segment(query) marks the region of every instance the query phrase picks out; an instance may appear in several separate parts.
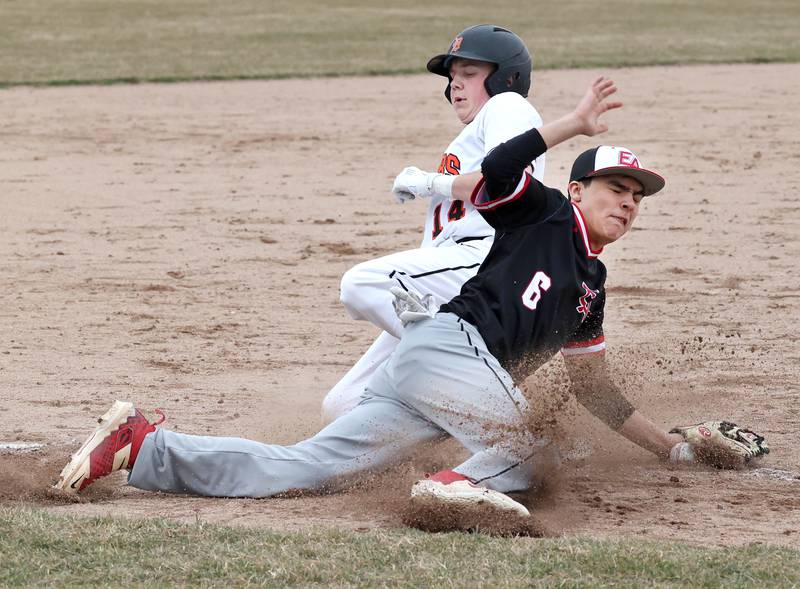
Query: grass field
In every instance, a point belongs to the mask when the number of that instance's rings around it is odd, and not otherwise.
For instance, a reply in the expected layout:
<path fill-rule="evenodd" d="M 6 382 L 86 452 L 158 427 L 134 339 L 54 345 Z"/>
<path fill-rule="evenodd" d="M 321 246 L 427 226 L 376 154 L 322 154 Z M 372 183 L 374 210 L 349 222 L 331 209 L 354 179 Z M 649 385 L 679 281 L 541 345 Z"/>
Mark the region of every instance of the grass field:
<path fill-rule="evenodd" d="M 284 534 L 207 525 L 179 525 L 150 520 L 57 518 L 41 511 L 0 509 L 0 586 L 176 586 L 209 587 L 213 586 L 460 587 L 490 586 L 495 587 L 596 587 L 601 586 L 656 587 L 681 587 L 691 580 L 691 587 L 788 587 L 800 585 L 799 552 L 786 548 L 749 547 L 721 549 L 644 541 L 600 542 L 587 539 L 532 540 L 524 538 L 500 539 L 478 534 L 454 534 L 432 535 L 419 532 L 375 531 L 359 534 L 330 531 Z"/>
<path fill-rule="evenodd" d="M 362 0 L 323 3 L 310 0 L 147 1 L 55 0 L 4 0 L 0 6 L 0 86 L 292 77 L 422 72 L 428 57 L 445 49 L 454 34 L 471 23 L 492 22 L 507 25 L 520 34 L 534 51 L 536 68 L 556 68 L 671 64 L 800 61 L 800 1 L 782 0 L 754 3 L 741 0 L 602 2 L 588 0 L 490 3 L 470 0 L 454 4 L 415 1 L 379 4 Z M 0 507 L 0 586 L 287 586 L 600 586 L 787 587 L 800 585 L 799 552 L 787 548 L 756 545 L 741 548 L 719 549 L 631 539 L 626 541 L 504 539 L 458 534 L 431 535 L 405 530 L 359 533 L 327 530 L 288 534 L 206 525 L 185 526 L 154 520 L 79 519 L 55 517 L 38 510 Z"/>
<path fill-rule="evenodd" d="M 445 49 L 449 40 L 462 28 L 482 21 L 507 25 L 524 38 L 534 53 L 536 68 L 558 68 L 693 63 L 796 61 L 800 58 L 800 4 L 794 0 L 773 0 L 755 3 L 742 0 L 706 0 L 702 2 L 654 0 L 596 2 L 592 0 L 487 3 L 473 0 L 453 4 L 416 1 L 378 3 L 365 0 L 322 2 L 318 0 L 231 0 L 224 2 L 205 0 L 125 0 L 110 2 L 99 0 L 5 0 L 0 11 L 0 85 L 29 84 L 100 83 L 123 81 L 262 78 L 422 72 L 428 57 Z"/>

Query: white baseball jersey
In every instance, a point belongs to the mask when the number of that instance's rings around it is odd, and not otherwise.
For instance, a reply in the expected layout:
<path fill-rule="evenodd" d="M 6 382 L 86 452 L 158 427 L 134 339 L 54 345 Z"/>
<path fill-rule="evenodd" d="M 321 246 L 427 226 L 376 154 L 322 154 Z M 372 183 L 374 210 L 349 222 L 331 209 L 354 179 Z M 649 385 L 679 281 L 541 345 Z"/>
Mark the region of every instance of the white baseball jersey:
<path fill-rule="evenodd" d="M 537 109 L 516 92 L 504 92 L 490 98 L 476 116 L 450 144 L 442 158 L 438 171 L 445 174 L 456 175 L 478 171 L 485 156 L 496 146 L 534 127 L 538 128 L 543 124 Z M 470 237 L 483 237 L 495 233 L 469 202 L 433 197 L 429 203 L 424 234 L 421 247 L 436 247 L 446 240 L 457 240 Z M 543 182 L 546 156 L 542 155 L 533 162 L 533 176 Z"/>

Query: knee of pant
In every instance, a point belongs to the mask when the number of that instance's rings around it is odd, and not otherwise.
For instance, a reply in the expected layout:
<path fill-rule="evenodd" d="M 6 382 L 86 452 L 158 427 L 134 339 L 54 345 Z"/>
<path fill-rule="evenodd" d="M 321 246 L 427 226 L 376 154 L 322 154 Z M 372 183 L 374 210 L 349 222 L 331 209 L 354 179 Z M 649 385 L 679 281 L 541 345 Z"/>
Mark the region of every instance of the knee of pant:
<path fill-rule="evenodd" d="M 374 272 L 370 272 L 362 263 L 345 272 L 342 278 L 340 288 L 340 300 L 350 314 L 357 317 L 361 315 L 371 307 L 370 301 L 374 301 L 375 297 L 369 294 L 372 289 L 375 285 Z"/>
<path fill-rule="evenodd" d="M 427 389 L 421 389 L 413 382 L 408 379 L 402 379 L 392 383 L 392 391 L 391 396 L 396 400 L 406 405 L 416 409 L 431 403 L 431 390 Z"/>
<path fill-rule="evenodd" d="M 340 399 L 333 398 L 329 395 L 323 399 L 321 411 L 322 424 L 325 426 L 331 423 L 343 415 L 348 411 L 348 407 L 345 406 Z"/>

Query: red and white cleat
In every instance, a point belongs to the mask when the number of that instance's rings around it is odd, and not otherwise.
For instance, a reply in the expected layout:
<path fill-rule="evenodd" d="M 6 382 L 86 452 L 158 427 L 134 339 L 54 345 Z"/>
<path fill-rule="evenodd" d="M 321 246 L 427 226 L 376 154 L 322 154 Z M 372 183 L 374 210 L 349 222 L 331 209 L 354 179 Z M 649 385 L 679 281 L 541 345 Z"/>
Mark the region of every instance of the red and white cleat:
<path fill-rule="evenodd" d="M 99 419 L 99 425 L 72 457 L 61 473 L 58 481 L 53 487 L 71 493 L 77 493 L 98 479 L 118 470 L 132 468 L 145 436 L 155 430 L 157 426 L 166 418 L 161 410 L 154 411 L 162 417 L 156 422 L 151 424 L 131 402 L 115 401 L 111 408 Z"/>
<path fill-rule="evenodd" d="M 458 507 L 465 507 L 486 505 L 524 517 L 530 516 L 528 509 L 524 506 L 503 493 L 474 484 L 466 477 L 452 470 L 444 470 L 431 475 L 426 475 L 426 478 L 415 483 L 411 490 L 412 501 L 419 500 L 439 502 L 443 505 Z"/>

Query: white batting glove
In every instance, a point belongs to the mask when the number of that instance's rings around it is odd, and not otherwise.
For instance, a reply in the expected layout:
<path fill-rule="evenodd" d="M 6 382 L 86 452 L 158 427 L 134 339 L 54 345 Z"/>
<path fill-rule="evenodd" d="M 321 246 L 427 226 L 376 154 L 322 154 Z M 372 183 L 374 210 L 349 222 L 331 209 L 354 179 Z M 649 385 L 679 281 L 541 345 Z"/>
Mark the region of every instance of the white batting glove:
<path fill-rule="evenodd" d="M 417 197 L 441 196 L 447 198 L 452 197 L 452 187 L 455 177 L 443 174 L 426 172 L 418 168 L 411 166 L 405 168 L 395 178 L 392 189 L 392 193 L 397 203 L 402 204 L 408 200 L 412 200 Z"/>
<path fill-rule="evenodd" d="M 434 298 L 432 294 L 427 294 L 423 296 L 414 291 L 407 291 L 399 287 L 395 286 L 390 288 L 390 292 L 394 295 L 393 306 L 398 317 L 401 321 L 404 327 L 411 323 L 434 317 L 440 307 L 434 302 Z"/>

